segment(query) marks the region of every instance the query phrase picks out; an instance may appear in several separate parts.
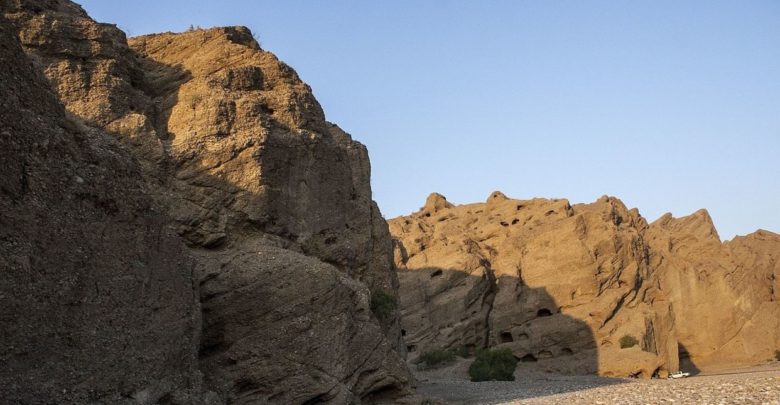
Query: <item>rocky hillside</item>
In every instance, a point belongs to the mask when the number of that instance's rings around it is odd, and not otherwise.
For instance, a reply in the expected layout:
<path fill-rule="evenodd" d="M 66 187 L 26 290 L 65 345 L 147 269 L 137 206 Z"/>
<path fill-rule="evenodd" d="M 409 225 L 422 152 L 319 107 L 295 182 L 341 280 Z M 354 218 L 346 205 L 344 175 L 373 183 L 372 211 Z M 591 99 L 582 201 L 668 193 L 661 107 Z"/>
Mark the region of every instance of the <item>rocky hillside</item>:
<path fill-rule="evenodd" d="M 680 220 L 666 216 L 651 224 L 614 197 L 603 197 L 594 203 L 571 205 L 567 200 L 514 200 L 496 191 L 483 203 L 453 206 L 442 195 L 432 194 L 420 212 L 390 220 L 401 287 L 402 329 L 412 358 L 422 352 L 440 349 L 467 351 L 496 346 L 509 347 L 519 359 L 546 370 L 614 376 L 662 376 L 681 367 L 691 369 L 753 364 L 771 359 L 775 349 L 780 348 L 777 283 L 780 236 L 763 231 L 722 244 L 705 210 Z"/>
<path fill-rule="evenodd" d="M 229 27 L 127 39 L 115 26 L 95 22 L 77 5 L 65 0 L 15 0 L 2 2 L 4 35 L 3 58 L 23 78 L 3 78 L 3 90 L 19 93 L 3 102 L 3 125 L 16 124 L 10 113 L 26 105 L 35 107 L 27 115 L 38 126 L 21 126 L 6 139 L 26 145 L 3 148 L 4 157 L 19 170 L 3 172 L 3 196 L 20 222 L 2 228 L 15 250 L 22 239 L 36 249 L 19 256 L 18 278 L 6 287 L 26 298 L 14 308 L 31 308 L 2 315 L 7 342 L 29 342 L 7 350 L 18 350 L 14 375 L 1 371 L 2 387 L 23 396 L 33 384 L 48 380 L 52 390 L 28 396 L 46 403 L 65 401 L 63 386 L 73 398 L 106 400 L 129 396 L 143 403 L 174 402 L 372 403 L 399 400 L 411 393 L 397 311 L 374 315 L 370 308 L 371 294 L 398 297 L 388 228 L 371 197 L 367 149 L 325 118 L 321 108 L 295 71 L 261 48 L 246 27 Z M 29 340 L 44 323 L 59 328 L 40 337 L 90 351 L 88 336 L 103 345 L 105 364 L 114 366 L 97 373 L 87 357 L 78 357 L 51 343 L 51 353 L 36 352 L 42 362 L 64 365 L 43 369 L 30 360 L 37 343 Z M 53 151 L 46 160 L 35 161 L 38 142 L 16 134 L 37 131 L 60 131 L 76 155 L 72 159 Z M 78 292 L 94 299 L 94 306 L 84 305 L 81 297 L 52 300 L 66 286 L 55 274 L 79 286 Z M 35 185 L 48 193 L 38 208 L 12 193 Z M 25 292 L 24 275 L 41 274 L 37 295 Z M 86 320 L 100 313 L 116 329 L 99 335 L 101 318 Z M 46 97 L 10 87 L 16 82 L 35 87 Z M 55 266 L 72 255 L 82 267 Z M 150 350 L 135 356 L 134 345 Z M 39 311 L 32 301 L 54 309 Z M 18 259 L 9 251 L 4 260 Z M 30 312 L 47 314 L 39 319 Z M 76 129 L 56 129 L 66 124 Z"/>
<path fill-rule="evenodd" d="M 184 244 L 169 228 L 163 211 L 146 195 L 138 166 L 129 154 L 111 136 L 70 119 L 36 64 L 23 53 L 13 26 L 0 15 L 0 168 L 0 270 L 4 279 L 0 286 L 0 365 L 0 402 L 25 404 L 48 403 L 88 403 L 94 400 L 117 401 L 135 399 L 144 402 L 165 398 L 187 404 L 200 392 L 197 350 L 200 315 L 193 261 L 186 254 Z"/>

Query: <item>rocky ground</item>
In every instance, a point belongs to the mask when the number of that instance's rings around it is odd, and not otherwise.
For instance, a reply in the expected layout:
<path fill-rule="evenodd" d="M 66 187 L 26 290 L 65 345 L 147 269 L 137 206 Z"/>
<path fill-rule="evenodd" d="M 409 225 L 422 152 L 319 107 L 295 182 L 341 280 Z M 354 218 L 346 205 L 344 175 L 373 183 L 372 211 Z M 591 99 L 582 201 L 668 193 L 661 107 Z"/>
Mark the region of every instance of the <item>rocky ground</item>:
<path fill-rule="evenodd" d="M 466 373 L 469 361 L 460 359 L 455 365 L 442 369 L 417 372 L 419 394 L 434 403 L 441 402 L 452 404 L 655 404 L 780 404 L 780 363 L 775 362 L 763 366 L 717 372 L 710 374 L 705 373 L 684 379 L 670 380 L 617 379 L 592 376 L 569 376 L 541 373 L 528 368 L 518 367 L 515 382 L 491 382 L 473 383 L 467 380 Z"/>

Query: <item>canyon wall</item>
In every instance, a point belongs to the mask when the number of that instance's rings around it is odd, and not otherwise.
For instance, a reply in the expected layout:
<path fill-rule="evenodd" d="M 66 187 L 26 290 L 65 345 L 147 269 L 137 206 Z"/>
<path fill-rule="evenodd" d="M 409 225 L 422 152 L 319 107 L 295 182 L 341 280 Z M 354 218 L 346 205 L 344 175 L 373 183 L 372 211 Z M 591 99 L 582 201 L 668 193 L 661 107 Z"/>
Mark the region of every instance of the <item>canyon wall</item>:
<path fill-rule="evenodd" d="M 487 347 L 509 347 L 519 359 L 544 370 L 572 373 L 596 373 L 607 376 L 661 376 L 681 368 L 700 369 L 752 364 L 769 360 L 780 343 L 776 279 L 778 271 L 776 257 L 780 252 L 778 235 L 763 231 L 722 244 L 705 210 L 679 220 L 667 215 L 652 224 L 617 199 L 605 196 L 593 203 L 571 205 L 567 200 L 514 200 L 496 191 L 483 203 L 454 206 L 439 194 L 432 194 L 421 211 L 389 221 L 395 241 L 395 257 L 401 285 L 402 327 L 412 358 L 427 350 L 452 349 L 466 353 Z"/>
<path fill-rule="evenodd" d="M 0 397 L 4 403 L 89 403 L 96 400 L 116 402 L 136 400 L 141 403 L 164 398 L 185 404 L 197 399 L 200 393 L 197 348 L 200 331 L 200 309 L 194 272 L 195 264 L 186 253 L 184 243 L 169 229 L 164 211 L 145 194 L 138 166 L 130 154 L 112 137 L 69 118 L 35 63 L 23 53 L 13 26 L 0 15 L 0 168 L 0 268 L 3 278 L 0 288 L 0 365 Z"/>
<path fill-rule="evenodd" d="M 183 265 L 158 264 L 168 279 L 184 271 L 182 285 L 145 286 L 173 301 L 189 297 L 190 302 L 165 306 L 162 316 L 174 313 L 192 322 L 163 340 L 189 355 L 187 366 L 172 363 L 166 372 L 195 382 L 182 386 L 201 401 L 298 403 L 311 402 L 395 402 L 409 395 L 411 378 L 406 369 L 397 311 L 377 316 L 371 312 L 371 295 L 381 294 L 397 298 L 397 283 L 388 228 L 371 196 L 369 159 L 366 148 L 325 118 L 321 108 L 294 70 L 261 48 L 246 27 L 230 27 L 151 35 L 128 40 L 116 26 L 94 22 L 78 5 L 64 0 L 5 0 L 1 11 L 8 20 L 8 41 L 25 50 L 23 67 L 38 74 L 39 86 L 47 88 L 51 103 L 75 126 L 111 144 L 124 154 L 133 188 L 118 180 L 110 187 L 133 197 L 112 197 L 121 205 L 140 198 L 153 208 L 139 209 L 139 219 L 125 220 L 125 226 L 139 226 L 157 216 L 160 229 L 152 234 L 167 234 L 180 253 L 161 253 L 161 260 L 174 261 L 180 254 Z M 139 381 L 128 381 L 128 392 L 144 392 L 149 403 L 177 397 L 173 390 L 151 389 Z M 100 239 L 97 232 L 80 239 L 54 238 L 75 250 Z M 143 251 L 154 244 L 140 239 L 134 247 Z M 52 199 L 70 198 L 69 191 L 53 192 Z M 112 174 L 111 161 L 93 163 Z M 133 273 L 152 271 L 130 266 L 121 271 Z M 96 389 L 95 398 L 109 398 L 108 393 Z M 93 148 L 92 141 L 84 141 L 80 148 Z M 42 226 L 49 227 L 49 219 L 38 219 Z M 18 151 L 13 157 L 22 158 L 28 152 Z M 8 317 L 8 322 L 19 322 L 19 317 Z M 188 295 L 174 291 L 186 287 Z M 96 307 L 110 313 L 113 307 Z M 86 358 L 72 363 L 78 368 Z M 78 202 L 89 197 L 76 194 Z M 129 339 L 120 329 L 116 335 Z M 88 382 L 81 389 L 94 389 Z"/>

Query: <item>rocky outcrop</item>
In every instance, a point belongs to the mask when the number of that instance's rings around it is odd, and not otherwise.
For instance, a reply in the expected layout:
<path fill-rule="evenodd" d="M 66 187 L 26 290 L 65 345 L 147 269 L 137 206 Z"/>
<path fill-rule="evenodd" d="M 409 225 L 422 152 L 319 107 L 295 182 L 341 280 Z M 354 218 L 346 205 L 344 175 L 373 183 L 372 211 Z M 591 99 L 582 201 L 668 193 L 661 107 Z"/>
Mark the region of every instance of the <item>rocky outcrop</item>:
<path fill-rule="evenodd" d="M 94 22 L 80 7 L 66 0 L 16 0 L 3 3 L 3 14 L 13 23 L 27 55 L 45 75 L 68 112 L 87 130 L 112 134 L 136 158 L 136 176 L 147 199 L 151 199 L 189 247 L 202 304 L 202 335 L 199 360 L 206 388 L 227 402 L 369 402 L 395 401 L 409 393 L 410 377 L 406 369 L 397 311 L 379 319 L 368 310 L 369 295 L 381 292 L 397 297 L 397 280 L 392 260 L 392 246 L 387 227 L 371 197 L 369 163 L 366 148 L 327 120 L 309 88 L 292 69 L 261 48 L 246 27 L 232 27 L 145 36 L 129 40 L 113 25 Z"/>
<path fill-rule="evenodd" d="M 4 280 L 0 285 L 0 397 L 4 403 L 42 404 L 46 403 L 137 402 L 196 402 L 201 390 L 197 354 L 200 315 L 193 264 L 179 238 L 166 226 L 166 217 L 145 193 L 138 166 L 127 151 L 109 136 L 70 119 L 34 63 L 23 52 L 13 26 L 0 15 L 0 168 L 0 271 Z"/>
<path fill-rule="evenodd" d="M 454 206 L 439 195 L 433 194 L 419 212 L 389 221 L 391 232 L 396 239 L 396 258 L 401 286 L 402 326 L 409 349 L 414 354 L 429 350 L 444 348 L 472 351 L 479 348 L 497 346 L 510 348 L 520 360 L 553 371 L 623 376 L 633 375 L 648 377 L 677 369 L 677 346 L 673 332 L 675 323 L 670 304 L 660 290 L 657 274 L 650 265 L 650 254 L 643 237 L 648 225 L 636 210 L 629 210 L 617 199 L 605 197 L 592 204 L 571 205 L 565 200 L 513 200 L 496 191 L 484 203 Z M 635 337 L 637 345 L 621 349 L 620 339 L 625 336 Z"/>
<path fill-rule="evenodd" d="M 676 331 L 681 347 L 681 356 L 690 360 L 697 368 L 708 369 L 755 364 L 771 359 L 780 345 L 780 304 L 777 279 L 780 274 L 780 235 L 763 230 L 722 243 L 708 213 L 703 209 L 687 217 L 675 218 L 667 214 L 651 224 L 649 241 L 654 253 L 653 264 L 661 273 L 662 287 L 670 298 L 678 321 Z"/>
<path fill-rule="evenodd" d="M 690 371 L 755 364 L 771 359 L 780 345 L 777 283 L 780 236 L 763 230 L 722 244 L 706 210 L 677 220 L 668 214 L 649 225 L 636 209 L 629 210 L 616 198 L 604 197 L 591 204 L 570 205 L 566 200 L 513 200 L 496 191 L 485 203 L 453 206 L 442 195 L 432 194 L 419 212 L 389 221 L 395 241 L 395 260 L 400 269 L 402 325 L 412 356 L 423 351 L 445 348 L 472 350 L 483 347 L 509 346 L 520 360 L 529 361 L 544 369 L 568 372 L 597 372 L 603 375 L 650 377 L 683 368 Z M 621 348 L 621 337 L 635 337 L 636 346 Z"/>
<path fill-rule="evenodd" d="M 371 314 L 368 288 L 334 267 L 314 258 L 265 243 L 245 245 L 239 250 L 209 256 L 210 272 L 205 275 L 202 291 L 204 318 L 204 334 L 201 346 L 201 366 L 206 378 L 206 384 L 232 403 L 360 403 L 395 402 L 407 383 L 407 371 Z"/>

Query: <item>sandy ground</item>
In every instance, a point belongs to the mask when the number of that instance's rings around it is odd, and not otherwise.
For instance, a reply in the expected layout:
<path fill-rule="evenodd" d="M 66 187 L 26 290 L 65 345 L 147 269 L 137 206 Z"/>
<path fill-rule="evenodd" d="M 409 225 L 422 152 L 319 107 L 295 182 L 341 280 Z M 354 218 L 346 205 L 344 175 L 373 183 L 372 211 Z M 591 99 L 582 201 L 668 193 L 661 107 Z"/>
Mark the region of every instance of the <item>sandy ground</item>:
<path fill-rule="evenodd" d="M 418 379 L 418 395 L 430 399 L 432 403 L 463 404 L 685 404 L 780 404 L 780 361 L 754 367 L 706 373 L 678 380 L 647 380 L 608 378 L 593 376 L 568 376 L 544 373 L 525 367 L 519 367 L 515 374 L 516 382 L 485 382 L 475 383 L 468 380 L 467 369 L 471 361 L 459 359 L 455 364 L 441 369 L 415 372 Z"/>

